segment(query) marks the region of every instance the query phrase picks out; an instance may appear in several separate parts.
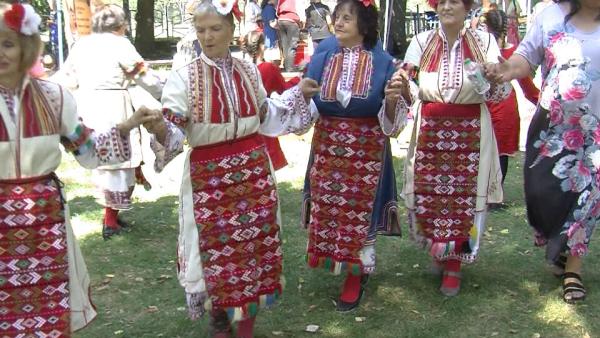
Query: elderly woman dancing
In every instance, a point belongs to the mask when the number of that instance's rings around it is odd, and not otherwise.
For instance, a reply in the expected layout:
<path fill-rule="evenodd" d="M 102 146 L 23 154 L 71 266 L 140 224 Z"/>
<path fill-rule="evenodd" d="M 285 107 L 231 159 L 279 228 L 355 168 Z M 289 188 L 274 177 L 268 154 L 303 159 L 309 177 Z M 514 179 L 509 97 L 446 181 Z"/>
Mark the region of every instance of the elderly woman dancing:
<path fill-rule="evenodd" d="M 314 268 L 323 267 L 337 274 L 345 273 L 346 277 L 342 291 L 337 303 L 337 311 L 349 311 L 358 306 L 368 277 L 376 268 L 375 245 L 377 234 L 399 235 L 399 228 L 396 183 L 389 138 L 399 133 L 403 128 L 411 97 L 407 78 L 402 69 L 397 72 L 393 58 L 377 44 L 378 28 L 378 12 L 372 1 L 342 0 L 337 3 L 334 13 L 335 40 L 321 43 L 308 68 L 306 76 L 317 81 L 323 90 L 313 99 L 319 114 L 312 140 L 312 149 L 306 174 L 304 193 L 303 223 L 308 226 L 309 234 L 307 252 L 308 265 Z"/>
<path fill-rule="evenodd" d="M 133 110 L 153 98 L 141 89 L 131 93 L 132 87 L 138 85 L 146 90 L 156 98 L 160 98 L 162 87 L 160 80 L 147 69 L 143 59 L 125 36 L 127 25 L 126 17 L 122 8 L 116 5 L 105 5 L 96 11 L 92 19 L 92 34 L 77 41 L 60 71 L 53 79 L 73 90 L 84 122 L 92 128 L 101 129 L 124 120 L 131 116 Z M 136 182 L 144 179 L 141 173 L 142 151 L 140 131 L 136 128 L 130 135 L 130 143 L 132 147 L 132 157 L 127 161 L 117 165 L 100 166 L 94 173 L 101 195 L 99 201 L 104 207 L 103 231 L 102 236 L 107 239 L 120 232 L 121 228 L 129 225 L 118 217 L 121 210 L 128 210 L 132 208 L 131 198 Z M 145 94 L 148 99 L 142 99 Z"/>
<path fill-rule="evenodd" d="M 233 1 L 223 6 L 220 0 L 202 2 L 194 11 L 194 23 L 202 50 L 201 55 L 189 64 L 172 72 L 165 85 L 162 98 L 164 119 L 145 125 L 155 136 L 152 146 L 157 156 L 156 169 L 160 170 L 183 149 L 183 142 L 186 138 L 192 149 L 187 153 L 183 174 L 180 201 L 180 231 L 178 243 L 178 278 L 185 291 L 190 315 L 194 320 L 209 309 L 211 317 L 211 334 L 215 337 L 228 337 L 232 330 L 229 322 L 238 322 L 237 337 L 252 337 L 255 317 L 260 307 L 273 305 L 282 292 L 282 255 L 280 233 L 279 203 L 272 166 L 263 138 L 258 132 L 274 136 L 286 132 L 307 129 L 313 120 L 306 101 L 318 90 L 312 86 L 302 85 L 303 91 L 296 87 L 286 92 L 276 101 L 267 98 L 255 64 L 232 57 L 229 51 L 234 29 L 233 17 L 230 11 Z"/>
<path fill-rule="evenodd" d="M 528 132 L 524 170 L 525 196 L 529 223 L 537 232 L 536 245 L 546 245 L 546 257 L 553 267 L 555 274 L 563 276 L 563 300 L 570 303 L 584 300 L 586 292 L 582 282 L 582 258 L 587 252 L 590 239 L 600 216 L 600 10 L 600 3 L 596 0 L 564 0 L 549 6 L 535 18 L 533 25 L 513 55 L 507 61 L 487 67 L 488 76 L 497 81 L 507 81 L 528 76 L 537 66 L 541 64 L 543 83 L 537 111 L 532 120 Z"/>
<path fill-rule="evenodd" d="M 129 160 L 131 154 L 128 135 L 129 131 L 152 118 L 139 113 L 134 114 L 131 118 L 104 130 L 89 130 L 79 119 L 73 97 L 59 85 L 29 77 L 27 73 L 39 55 L 42 46 L 38 30 L 41 19 L 29 5 L 0 3 L 0 53 L 1 57 L 0 78 L 0 210 L 0 310 L 0 337 L 69 337 L 70 333 L 87 325 L 97 315 L 89 299 L 90 283 L 86 267 L 69 222 L 69 210 L 62 189 L 63 185 L 54 172 L 61 162 L 61 143 L 83 167 L 90 168 Z"/>
<path fill-rule="evenodd" d="M 469 59 L 480 64 L 497 60 L 500 54 L 495 38 L 489 33 L 464 27 L 464 20 L 473 0 L 430 0 L 440 18 L 441 28 L 417 34 L 411 42 L 405 56 L 406 68 L 418 67 L 419 99 L 415 106 L 416 119 L 405 165 L 405 175 L 403 193 L 408 210 L 411 234 L 416 241 L 428 250 L 433 259 L 433 270 L 443 275 L 440 291 L 445 295 L 453 296 L 459 293 L 461 277 L 460 270 L 461 264 L 474 262 L 479 252 L 480 241 L 485 223 L 488 203 L 497 203 L 502 201 L 501 175 L 497 148 L 490 117 L 485 101 L 500 101 L 510 93 L 510 87 L 506 85 L 493 86 L 484 94 L 478 93 L 466 70 L 465 60 Z"/>

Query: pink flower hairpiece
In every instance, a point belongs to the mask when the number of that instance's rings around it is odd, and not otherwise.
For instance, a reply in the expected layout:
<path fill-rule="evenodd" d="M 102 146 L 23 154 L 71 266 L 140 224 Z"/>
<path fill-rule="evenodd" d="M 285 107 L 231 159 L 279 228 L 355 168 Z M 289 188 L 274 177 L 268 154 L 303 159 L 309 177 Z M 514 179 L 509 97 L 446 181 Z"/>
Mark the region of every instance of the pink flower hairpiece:
<path fill-rule="evenodd" d="M 24 5 L 16 3 L 12 4 L 11 8 L 4 13 L 4 21 L 6 26 L 13 31 L 30 36 L 39 32 L 39 26 L 41 22 L 41 17 L 37 14 L 32 6 L 27 4 Z"/>
<path fill-rule="evenodd" d="M 366 7 L 368 7 L 372 5 L 374 6 L 375 4 L 375 0 L 358 0 Z"/>

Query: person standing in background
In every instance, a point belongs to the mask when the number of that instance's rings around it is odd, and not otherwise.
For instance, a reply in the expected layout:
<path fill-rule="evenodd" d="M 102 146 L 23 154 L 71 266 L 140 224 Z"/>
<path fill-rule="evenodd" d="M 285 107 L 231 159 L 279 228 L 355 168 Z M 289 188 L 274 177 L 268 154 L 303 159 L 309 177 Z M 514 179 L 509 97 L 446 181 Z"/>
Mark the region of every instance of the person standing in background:
<path fill-rule="evenodd" d="M 261 14 L 261 7 L 257 4 L 256 0 L 247 0 L 244 10 L 244 25 L 242 33 L 242 37 L 246 35 L 250 32 L 255 31 L 259 29 L 259 23 L 262 19 Z"/>
<path fill-rule="evenodd" d="M 263 24 L 264 42 L 264 53 L 266 58 L 272 61 L 281 59 L 278 42 L 277 23 L 276 4 L 276 0 L 263 0 L 261 4 L 261 16 Z"/>
<path fill-rule="evenodd" d="M 125 35 L 127 28 L 126 18 L 123 9 L 116 5 L 106 5 L 92 16 L 92 34 L 78 40 L 60 71 L 52 79 L 70 88 L 77 89 L 74 93 L 83 121 L 93 129 L 100 129 L 121 122 L 130 117 L 135 109 L 129 87 L 137 84 L 148 91 L 156 99 L 161 98 L 162 84 L 159 78 L 147 69 L 143 59 Z M 105 165 L 93 172 L 102 195 L 98 202 L 105 206 L 102 235 L 105 240 L 120 232 L 122 227 L 127 227 L 127 223 L 118 218 L 119 211 L 132 209 L 131 197 L 137 180 L 144 178 L 141 174 L 142 152 L 140 131 L 136 127 L 130 134 L 130 139 L 132 154 L 129 160 L 117 165 Z"/>
<path fill-rule="evenodd" d="M 519 143 L 520 125 L 519 109 L 516 92 L 513 90 L 506 99 L 499 102 L 486 102 L 491 115 L 494 132 L 497 142 L 499 154 L 500 166 L 502 173 L 502 186 L 508 170 L 509 157 L 512 157 L 518 150 Z M 502 57 L 507 59 L 513 54 L 518 45 L 509 44 L 506 40 L 508 19 L 505 13 L 501 10 L 490 10 L 484 15 L 486 30 L 495 37 L 501 52 Z M 531 76 L 517 80 L 525 96 L 532 104 L 537 105 L 539 94 L 539 90 L 535 85 Z M 490 203 L 488 208 L 493 209 L 502 207 L 502 203 Z"/>
<path fill-rule="evenodd" d="M 294 62 L 300 34 L 300 27 L 302 27 L 305 20 L 305 15 L 304 8 L 302 4 L 302 0 L 280 0 L 277 7 L 278 23 L 281 44 L 284 60 L 284 67 L 286 72 L 294 71 Z"/>
<path fill-rule="evenodd" d="M 306 28 L 310 34 L 313 42 L 313 47 L 316 48 L 320 41 L 332 35 L 331 28 L 332 23 L 331 14 L 329 7 L 321 2 L 321 0 L 311 0 L 310 5 L 305 9 L 306 23 L 305 29 Z"/>

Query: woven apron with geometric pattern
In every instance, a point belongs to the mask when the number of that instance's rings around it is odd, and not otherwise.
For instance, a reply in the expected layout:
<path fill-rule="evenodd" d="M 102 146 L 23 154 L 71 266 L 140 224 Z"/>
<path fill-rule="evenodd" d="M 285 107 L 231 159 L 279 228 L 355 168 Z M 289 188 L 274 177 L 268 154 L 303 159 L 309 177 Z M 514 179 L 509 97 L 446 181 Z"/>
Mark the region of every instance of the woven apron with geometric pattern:
<path fill-rule="evenodd" d="M 337 273 L 343 270 L 358 276 L 363 272 L 360 251 L 364 248 L 371 224 L 371 218 L 382 167 L 383 153 L 386 137 L 382 132 L 377 118 L 341 118 L 326 116 L 321 116 L 315 126 L 312 144 L 314 155 L 313 163 L 310 169 L 310 182 L 311 202 L 307 259 L 309 267 L 323 267 Z"/>
<path fill-rule="evenodd" d="M 275 181 L 271 173 L 270 164 L 263 139 L 257 133 L 243 138 L 214 145 L 193 148 L 190 158 L 190 170 L 193 194 L 195 219 L 199 232 L 201 261 L 211 307 L 226 310 L 231 318 L 245 318 L 254 316 L 259 307 L 271 305 L 281 295 L 282 254 L 277 221 L 278 201 Z"/>
<path fill-rule="evenodd" d="M 54 174 L 42 177 L 8 180 L 0 180 L 0 337 L 70 337 L 69 277 L 67 257 L 67 242 L 64 211 L 59 181 Z"/>
<path fill-rule="evenodd" d="M 416 146 L 414 175 L 416 214 L 417 225 L 427 240 L 428 249 L 434 258 L 443 260 L 448 258 L 463 259 L 470 250 L 468 247 L 469 233 L 474 223 L 480 150 L 480 104 L 451 104 L 424 102 L 421 111 L 421 124 Z"/>

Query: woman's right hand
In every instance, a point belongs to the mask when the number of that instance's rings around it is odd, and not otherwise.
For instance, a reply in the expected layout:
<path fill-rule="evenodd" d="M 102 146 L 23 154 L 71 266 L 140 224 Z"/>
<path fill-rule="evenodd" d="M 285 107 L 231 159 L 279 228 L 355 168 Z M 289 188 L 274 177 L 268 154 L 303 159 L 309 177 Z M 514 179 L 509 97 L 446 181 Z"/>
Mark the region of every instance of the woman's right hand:
<path fill-rule="evenodd" d="M 129 131 L 141 125 L 144 125 L 156 123 L 158 118 L 157 117 L 156 112 L 160 113 L 161 112 L 151 110 L 143 106 L 141 108 L 134 112 L 130 118 L 123 122 L 117 125 L 117 127 L 121 133 L 125 135 L 129 133 Z M 159 119 L 162 120 L 162 114 Z"/>
<path fill-rule="evenodd" d="M 160 110 L 151 109 L 144 106 L 141 106 L 133 115 L 139 114 L 146 117 L 143 123 L 141 123 L 150 133 L 155 134 L 159 132 L 164 124 L 165 124 L 163 119 Z"/>
<path fill-rule="evenodd" d="M 298 85 L 305 99 L 308 101 L 314 96 L 320 92 L 320 87 L 316 81 L 312 79 L 308 78 L 305 78 L 300 81 L 299 85 Z"/>
<path fill-rule="evenodd" d="M 499 63 L 487 63 L 483 65 L 484 77 L 485 75 L 486 79 L 492 83 L 501 83 L 508 82 L 513 79 L 510 74 L 511 70 L 510 65 L 504 57 L 498 56 Z"/>

